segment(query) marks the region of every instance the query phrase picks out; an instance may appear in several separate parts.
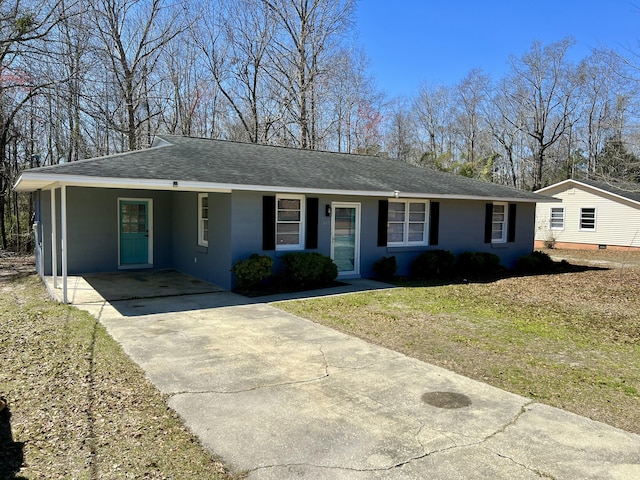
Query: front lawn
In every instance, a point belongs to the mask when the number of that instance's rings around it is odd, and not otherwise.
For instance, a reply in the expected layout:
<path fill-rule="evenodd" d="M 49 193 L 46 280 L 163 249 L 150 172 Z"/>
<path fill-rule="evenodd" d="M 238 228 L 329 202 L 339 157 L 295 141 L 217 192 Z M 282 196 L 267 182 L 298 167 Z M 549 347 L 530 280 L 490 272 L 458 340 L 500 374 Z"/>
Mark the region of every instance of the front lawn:
<path fill-rule="evenodd" d="M 87 313 L 51 300 L 37 275 L 7 275 L 7 265 L 0 264 L 0 396 L 6 398 L 8 407 L 0 413 L 0 478 L 37 479 L 75 478 L 220 479 L 232 478 L 221 463 L 202 447 L 197 438 L 188 431 L 174 412 L 168 408 L 162 395 L 146 380 L 142 371 L 128 359 L 120 347 L 97 321 Z"/>
<path fill-rule="evenodd" d="M 636 253 L 631 262 L 619 263 L 617 268 L 559 274 L 508 278 L 489 283 L 474 283 L 437 286 L 414 286 L 356 294 L 277 303 L 277 307 L 419 359 L 518 394 L 640 434 L 640 266 L 635 262 L 640 256 Z"/>

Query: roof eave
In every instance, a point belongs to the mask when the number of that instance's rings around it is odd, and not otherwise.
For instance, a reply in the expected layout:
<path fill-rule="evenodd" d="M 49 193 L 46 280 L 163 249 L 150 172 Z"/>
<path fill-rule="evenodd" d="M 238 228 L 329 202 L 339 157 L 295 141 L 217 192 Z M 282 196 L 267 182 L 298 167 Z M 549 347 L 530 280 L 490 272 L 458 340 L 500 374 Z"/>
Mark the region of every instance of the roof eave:
<path fill-rule="evenodd" d="M 544 191 L 550 191 L 561 189 L 567 185 L 564 184 L 570 185 L 579 186 L 589 190 L 606 194 L 606 195 L 614 197 L 625 202 L 631 203 L 640 206 L 640 202 L 628 197 L 585 183 L 572 179 L 568 179 L 561 182 L 557 183 L 536 191 L 535 193 L 539 193 L 543 194 Z"/>
<path fill-rule="evenodd" d="M 412 198 L 495 201 L 533 203 L 550 201 L 559 202 L 560 200 L 551 197 L 547 199 L 537 198 L 470 195 L 443 194 L 424 192 L 402 192 L 394 190 L 352 190 L 280 186 L 276 185 L 257 185 L 229 184 L 161 179 L 145 179 L 78 176 L 23 172 L 14 187 L 16 191 L 25 192 L 57 188 L 62 185 L 69 186 L 101 188 L 125 188 L 132 189 L 212 192 L 229 193 L 234 190 L 239 191 L 259 191 L 266 192 L 329 195 L 340 195 L 393 198 Z"/>

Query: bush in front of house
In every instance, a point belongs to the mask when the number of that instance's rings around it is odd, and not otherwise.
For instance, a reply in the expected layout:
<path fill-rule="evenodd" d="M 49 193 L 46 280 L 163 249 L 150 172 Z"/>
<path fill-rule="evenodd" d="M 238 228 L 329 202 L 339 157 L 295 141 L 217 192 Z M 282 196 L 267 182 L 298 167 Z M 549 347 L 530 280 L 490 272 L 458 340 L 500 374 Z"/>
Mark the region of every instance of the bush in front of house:
<path fill-rule="evenodd" d="M 373 270 L 377 277 L 384 280 L 391 280 L 394 276 L 397 270 L 397 262 L 395 256 L 388 257 L 383 257 L 376 261 L 373 265 Z"/>
<path fill-rule="evenodd" d="M 338 273 L 337 267 L 331 258 L 318 252 L 293 252 L 285 255 L 281 258 L 283 267 L 283 275 L 286 282 L 290 285 L 297 288 L 303 288 L 320 286 L 329 284 L 337 277 Z"/>
<path fill-rule="evenodd" d="M 273 258 L 263 255 L 253 254 L 247 259 L 243 260 L 239 260 L 232 266 L 232 271 L 236 279 L 237 287 L 241 289 L 253 289 L 259 286 L 272 276 Z"/>
<path fill-rule="evenodd" d="M 494 274 L 500 271 L 501 267 L 500 262 L 500 258 L 494 254 L 486 252 L 476 252 L 466 251 L 459 254 L 457 264 L 458 272 L 463 275 L 472 275 Z"/>
<path fill-rule="evenodd" d="M 450 276 L 454 270 L 456 259 L 455 255 L 451 252 L 446 250 L 432 250 L 421 253 L 417 256 L 412 263 L 411 268 L 411 273 L 413 277 L 420 279 L 427 279 Z"/>
<path fill-rule="evenodd" d="M 539 273 L 551 271 L 554 267 L 554 263 L 550 256 L 544 252 L 534 251 L 527 255 L 517 259 L 516 268 L 519 272 L 526 273 Z"/>

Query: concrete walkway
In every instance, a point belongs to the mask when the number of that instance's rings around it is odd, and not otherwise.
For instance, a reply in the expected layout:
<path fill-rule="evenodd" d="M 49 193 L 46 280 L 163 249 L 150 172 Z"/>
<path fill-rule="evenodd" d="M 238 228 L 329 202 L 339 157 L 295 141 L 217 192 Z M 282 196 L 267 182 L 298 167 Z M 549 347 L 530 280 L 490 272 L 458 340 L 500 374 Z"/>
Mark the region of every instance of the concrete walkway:
<path fill-rule="evenodd" d="M 86 289 L 84 300 L 76 293 L 76 306 L 93 314 L 163 393 L 188 426 L 212 452 L 220 456 L 232 469 L 248 472 L 248 479 L 542 479 L 640 479 L 640 436 L 517 396 L 363 341 L 284 312 L 267 304 L 224 292 L 106 302 L 78 281 L 79 290 Z"/>

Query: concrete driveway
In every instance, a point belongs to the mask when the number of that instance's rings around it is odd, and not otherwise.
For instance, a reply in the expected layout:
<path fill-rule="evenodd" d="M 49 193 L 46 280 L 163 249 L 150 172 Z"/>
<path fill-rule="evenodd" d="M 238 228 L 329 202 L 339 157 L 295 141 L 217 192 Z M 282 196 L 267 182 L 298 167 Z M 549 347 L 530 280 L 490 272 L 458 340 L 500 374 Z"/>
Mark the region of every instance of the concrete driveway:
<path fill-rule="evenodd" d="M 640 478 L 640 436 L 517 396 L 335 331 L 277 309 L 228 292 L 219 292 L 106 302 L 89 296 L 75 304 L 97 317 L 154 384 L 169 397 L 168 401 L 204 445 L 237 471 L 246 471 L 250 479 L 530 479 L 623 479 Z"/>

